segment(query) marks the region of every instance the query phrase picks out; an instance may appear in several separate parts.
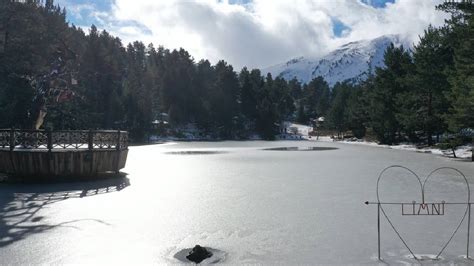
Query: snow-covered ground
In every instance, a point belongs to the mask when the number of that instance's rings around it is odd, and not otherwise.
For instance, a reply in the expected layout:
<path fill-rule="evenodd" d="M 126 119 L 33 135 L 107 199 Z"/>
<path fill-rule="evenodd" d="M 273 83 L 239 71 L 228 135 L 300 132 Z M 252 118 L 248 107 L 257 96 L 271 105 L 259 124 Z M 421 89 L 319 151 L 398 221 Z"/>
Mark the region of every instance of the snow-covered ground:
<path fill-rule="evenodd" d="M 411 144 L 387 145 L 361 140 L 353 141 L 349 140 L 336 141 L 340 143 L 358 145 L 362 145 L 393 149 L 400 150 L 412 151 L 422 153 L 429 153 L 443 156 L 448 157 L 454 157 L 452 151 L 453 150 L 442 150 L 438 148 L 429 147 L 419 148 L 415 146 L 417 145 Z M 456 157 L 462 159 L 471 158 L 472 154 L 471 150 L 473 149 L 473 145 L 465 145 L 457 147 L 456 152 Z M 323 136 L 324 137 L 319 137 L 319 141 L 333 142 L 334 141 L 331 137 Z M 317 140 L 313 138 L 308 140 Z"/>
<path fill-rule="evenodd" d="M 421 148 L 416 147 L 416 145 L 410 144 L 388 145 L 379 144 L 375 142 L 369 142 L 361 140 L 359 141 L 350 141 L 344 140 L 346 141 L 338 141 L 342 143 L 353 144 L 375 146 L 385 148 L 400 150 L 412 151 L 422 153 L 429 153 L 449 157 L 454 157 L 451 150 L 442 150 L 438 148 L 429 147 Z M 471 156 L 472 145 L 466 145 L 456 148 L 456 157 L 464 159 L 466 158 L 470 158 Z M 330 141 L 327 138 L 325 139 Z"/>
<path fill-rule="evenodd" d="M 429 153 L 442 156 L 449 157 L 454 157 L 451 150 L 442 150 L 438 148 L 430 147 L 419 148 L 412 144 L 386 145 L 376 143 L 358 139 L 359 140 L 337 140 L 338 143 L 341 143 L 357 145 L 373 146 L 377 147 L 393 149 L 400 150 L 412 151 L 422 153 Z M 306 125 L 296 124 L 291 124 L 291 127 L 296 127 L 304 139 L 315 141 L 332 142 L 337 141 L 329 136 L 321 136 L 317 137 L 308 135 L 312 131 L 312 127 Z M 462 159 L 466 159 L 471 158 L 472 154 L 473 145 L 465 145 L 463 146 L 459 146 L 456 150 L 456 157 Z"/>

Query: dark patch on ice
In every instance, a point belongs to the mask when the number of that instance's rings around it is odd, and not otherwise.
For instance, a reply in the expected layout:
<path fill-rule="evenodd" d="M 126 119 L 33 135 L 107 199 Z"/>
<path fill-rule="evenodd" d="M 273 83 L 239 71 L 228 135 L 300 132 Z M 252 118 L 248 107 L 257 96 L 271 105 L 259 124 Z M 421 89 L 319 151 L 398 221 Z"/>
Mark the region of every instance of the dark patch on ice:
<path fill-rule="evenodd" d="M 262 150 L 271 151 L 321 151 L 332 150 L 336 150 L 339 148 L 333 147 L 278 147 L 274 148 L 266 148 Z"/>
<path fill-rule="evenodd" d="M 227 254 L 226 252 L 208 247 L 204 247 L 205 249 L 211 253 L 212 253 L 212 256 L 207 258 L 200 262 L 200 264 L 208 264 L 223 263 L 225 259 Z M 193 248 L 187 248 L 179 251 L 174 255 L 174 258 L 182 262 L 187 263 L 195 263 L 186 258 L 190 255 L 191 251 L 192 253 Z"/>
<path fill-rule="evenodd" d="M 44 217 L 40 216 L 36 217 L 35 217 L 30 220 L 33 222 L 37 222 L 41 221 Z"/>
<path fill-rule="evenodd" d="M 174 155 L 205 155 L 220 154 L 225 153 L 224 151 L 206 150 L 187 150 L 183 151 L 175 151 L 165 152 L 165 154 Z"/>
<path fill-rule="evenodd" d="M 200 263 L 204 260 L 209 258 L 213 256 L 213 253 L 206 249 L 206 248 L 199 245 L 196 245 L 189 254 L 189 255 L 186 256 L 187 259 L 195 263 Z"/>

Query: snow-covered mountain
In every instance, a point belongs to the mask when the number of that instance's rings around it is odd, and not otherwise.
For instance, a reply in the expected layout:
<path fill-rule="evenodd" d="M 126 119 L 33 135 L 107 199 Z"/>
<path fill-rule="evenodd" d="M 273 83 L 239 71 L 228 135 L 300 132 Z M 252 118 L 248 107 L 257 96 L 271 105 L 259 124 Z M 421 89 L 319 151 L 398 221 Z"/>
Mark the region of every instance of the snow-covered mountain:
<path fill-rule="evenodd" d="M 387 47 L 392 43 L 396 46 L 400 46 L 409 47 L 408 42 L 403 40 L 399 35 L 385 35 L 374 39 L 351 42 L 344 45 L 324 56 L 316 58 L 311 56 L 295 58 L 285 63 L 279 64 L 262 70 L 262 73 L 271 73 L 273 77 L 282 77 L 289 80 L 295 77 L 302 83 L 307 83 L 316 77 L 321 76 L 332 86 L 337 82 L 349 80 L 356 82 L 366 79 L 368 75 L 369 71 L 374 71 L 376 67 L 383 67 L 383 56 Z"/>

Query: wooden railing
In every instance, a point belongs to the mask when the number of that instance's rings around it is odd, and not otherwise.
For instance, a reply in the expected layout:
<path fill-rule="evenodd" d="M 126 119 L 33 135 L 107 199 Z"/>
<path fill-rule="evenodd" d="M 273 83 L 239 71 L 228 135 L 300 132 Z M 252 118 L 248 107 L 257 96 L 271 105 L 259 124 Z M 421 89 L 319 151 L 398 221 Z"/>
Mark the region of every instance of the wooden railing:
<path fill-rule="evenodd" d="M 73 149 L 96 150 L 123 150 L 128 148 L 128 132 L 117 130 L 74 130 L 60 131 L 36 130 L 0 129 L 0 149 L 6 149 L 10 151 L 24 149 L 31 149 L 46 150 L 50 151 L 55 150 Z"/>

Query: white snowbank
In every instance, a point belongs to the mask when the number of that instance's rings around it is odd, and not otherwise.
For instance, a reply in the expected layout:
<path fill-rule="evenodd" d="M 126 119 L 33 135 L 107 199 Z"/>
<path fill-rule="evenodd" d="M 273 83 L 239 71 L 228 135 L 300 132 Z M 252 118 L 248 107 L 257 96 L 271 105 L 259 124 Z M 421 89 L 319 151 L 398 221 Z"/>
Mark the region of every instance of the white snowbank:
<path fill-rule="evenodd" d="M 448 157 L 453 157 L 452 150 L 442 150 L 438 148 L 429 147 L 423 148 L 417 148 L 415 145 L 411 144 L 387 145 L 361 140 L 350 141 L 348 140 L 337 141 L 338 142 L 348 144 L 358 145 L 373 146 L 392 149 L 401 150 L 412 151 L 422 153 L 429 153 L 443 156 Z M 473 149 L 473 145 L 466 145 L 460 146 L 456 149 L 456 158 L 466 159 L 471 158 L 472 154 L 471 150 Z M 318 139 L 314 137 L 307 140 L 315 140 L 322 141 L 331 142 L 335 141 L 331 137 L 327 136 L 323 136 Z"/>

